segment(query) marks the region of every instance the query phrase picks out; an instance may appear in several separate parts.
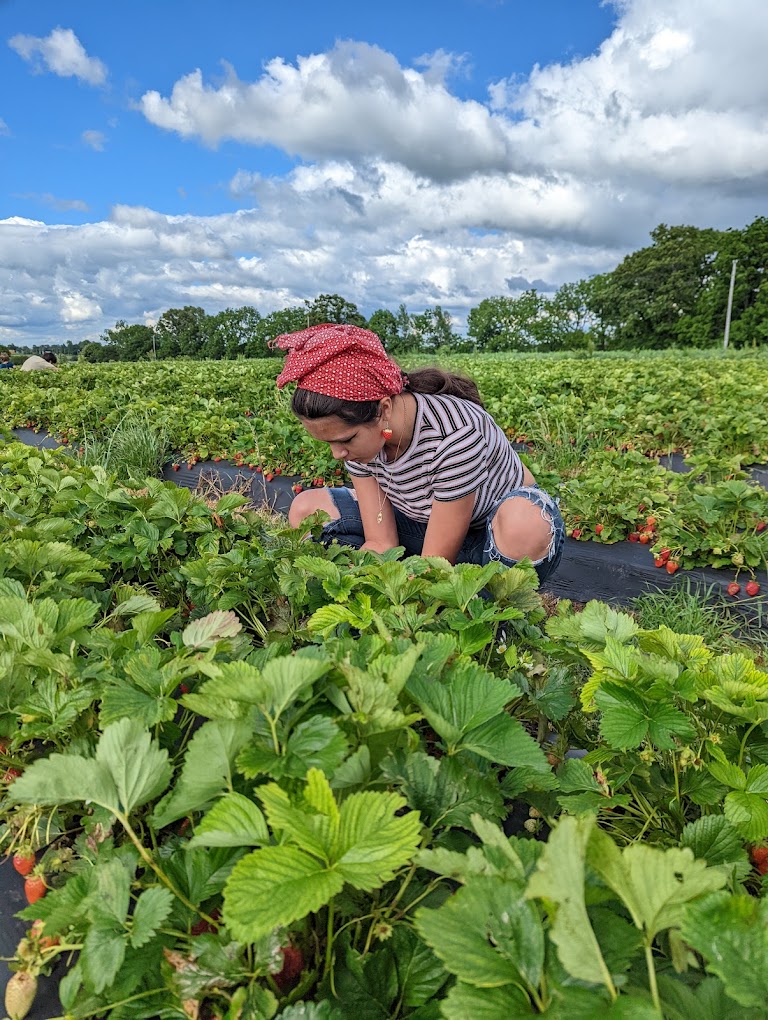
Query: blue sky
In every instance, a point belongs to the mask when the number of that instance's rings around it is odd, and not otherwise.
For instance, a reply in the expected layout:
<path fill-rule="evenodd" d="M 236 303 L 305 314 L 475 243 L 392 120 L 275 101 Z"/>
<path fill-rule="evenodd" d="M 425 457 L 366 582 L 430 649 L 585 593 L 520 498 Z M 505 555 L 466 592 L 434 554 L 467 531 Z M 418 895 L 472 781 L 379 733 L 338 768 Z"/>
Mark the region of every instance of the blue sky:
<path fill-rule="evenodd" d="M 732 0 L 727 13 L 719 0 L 395 0 L 383 6 L 344 1 L 267 4 L 244 0 L 130 3 L 0 0 L 0 343 L 96 338 L 117 319 L 151 322 L 167 307 L 198 303 L 208 311 L 251 303 L 264 313 L 332 291 L 356 302 L 364 313 L 405 302 L 410 312 L 440 304 L 460 323 L 484 296 L 516 293 L 531 281 L 549 289 L 612 267 L 661 221 L 738 228 L 765 211 L 767 89 L 762 48 L 768 21 L 763 0 Z"/>

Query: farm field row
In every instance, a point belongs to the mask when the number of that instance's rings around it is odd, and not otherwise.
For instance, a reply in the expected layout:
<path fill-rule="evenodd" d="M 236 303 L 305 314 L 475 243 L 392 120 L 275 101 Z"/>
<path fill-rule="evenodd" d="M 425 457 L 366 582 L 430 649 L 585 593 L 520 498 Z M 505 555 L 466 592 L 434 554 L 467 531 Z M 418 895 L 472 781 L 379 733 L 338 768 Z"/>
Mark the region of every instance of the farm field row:
<path fill-rule="evenodd" d="M 568 602 L 546 611 L 532 569 L 407 560 L 310 543 L 231 493 L 207 502 L 169 482 L 149 479 L 138 489 L 62 454 L 10 443 L 0 448 L 0 842 L 27 900 L 11 993 L 23 994 L 53 972 L 64 1013 L 71 1017 L 329 1020 L 379 1016 L 398 1020 L 507 1020 L 544 1015 L 553 1020 L 680 1020 L 696 1015 L 757 1020 L 765 1010 L 768 864 L 768 676 L 754 650 L 723 637 L 709 643 L 592 602 L 578 614 Z"/>
<path fill-rule="evenodd" d="M 750 478 L 749 466 L 768 460 L 768 417 L 765 413 L 768 356 L 760 353 L 696 354 L 676 352 L 643 356 L 548 357 L 503 355 L 444 358 L 444 365 L 474 376 L 487 406 L 512 439 L 527 446 L 526 458 L 541 485 L 558 495 L 570 534 L 576 539 L 610 543 L 627 540 L 645 544 L 663 570 L 708 566 L 731 569 L 739 582 L 747 583 L 755 571 L 764 570 L 768 556 L 768 494 Z M 145 415 L 154 427 L 165 430 L 178 463 L 225 459 L 269 477 L 289 473 L 299 486 L 343 483 L 343 472 L 324 447 L 310 440 L 289 412 L 289 395 L 274 390 L 278 361 L 247 361 L 231 363 L 179 361 L 128 365 L 76 365 L 57 373 L 31 373 L 4 380 L 1 425 L 48 430 L 76 449 L 117 427 L 126 414 Z M 668 471 L 657 458 L 674 451 L 685 455 L 688 473 Z"/>

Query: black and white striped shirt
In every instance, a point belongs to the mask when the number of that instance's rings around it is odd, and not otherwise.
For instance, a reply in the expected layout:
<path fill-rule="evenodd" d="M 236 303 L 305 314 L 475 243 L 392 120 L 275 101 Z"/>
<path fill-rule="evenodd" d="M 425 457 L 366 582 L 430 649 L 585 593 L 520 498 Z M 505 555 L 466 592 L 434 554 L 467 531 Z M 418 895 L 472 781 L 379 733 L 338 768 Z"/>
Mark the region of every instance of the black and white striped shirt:
<path fill-rule="evenodd" d="M 470 525 L 481 525 L 497 500 L 523 483 L 523 465 L 504 432 L 484 409 L 469 401 L 454 396 L 414 394 L 417 405 L 413 435 L 408 446 L 395 461 L 388 463 L 380 454 L 368 464 L 348 460 L 345 465 L 352 477 L 374 477 L 392 504 L 413 520 L 428 522 L 433 501 L 452 502 L 473 493 L 477 494 Z"/>

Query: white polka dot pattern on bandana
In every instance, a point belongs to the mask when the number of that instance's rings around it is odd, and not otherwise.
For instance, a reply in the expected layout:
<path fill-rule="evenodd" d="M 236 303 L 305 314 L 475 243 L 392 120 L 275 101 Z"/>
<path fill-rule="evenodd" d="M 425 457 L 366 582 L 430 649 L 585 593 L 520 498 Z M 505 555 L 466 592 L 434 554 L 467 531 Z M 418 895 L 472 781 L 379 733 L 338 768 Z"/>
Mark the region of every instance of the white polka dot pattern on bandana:
<path fill-rule="evenodd" d="M 375 333 L 357 326 L 342 324 L 322 324 L 294 333 L 281 335 L 272 342 L 271 346 L 289 350 L 283 369 L 277 379 L 277 387 L 281 388 L 290 382 L 295 382 L 302 388 L 339 399 L 356 401 L 377 400 L 400 393 L 403 388 L 403 375 L 401 369 L 388 358 L 379 338 Z"/>

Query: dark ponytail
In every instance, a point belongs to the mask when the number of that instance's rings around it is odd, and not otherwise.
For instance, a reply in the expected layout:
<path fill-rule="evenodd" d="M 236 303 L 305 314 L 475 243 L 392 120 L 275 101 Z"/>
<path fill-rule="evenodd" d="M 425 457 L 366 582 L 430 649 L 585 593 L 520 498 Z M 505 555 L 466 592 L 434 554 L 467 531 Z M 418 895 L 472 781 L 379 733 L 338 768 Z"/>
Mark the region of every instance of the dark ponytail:
<path fill-rule="evenodd" d="M 298 417 L 313 420 L 334 416 L 351 426 L 370 423 L 380 417 L 380 400 L 352 401 L 329 396 L 298 387 L 293 394 L 291 404 L 293 413 Z M 471 379 L 433 367 L 425 367 L 409 372 L 404 378 L 404 391 L 423 394 L 453 396 L 483 406 L 476 384 Z"/>
<path fill-rule="evenodd" d="M 435 367 L 424 367 L 407 373 L 406 389 L 414 393 L 451 396 L 469 401 L 483 407 L 479 392 L 475 383 L 470 378 L 445 371 Z"/>

